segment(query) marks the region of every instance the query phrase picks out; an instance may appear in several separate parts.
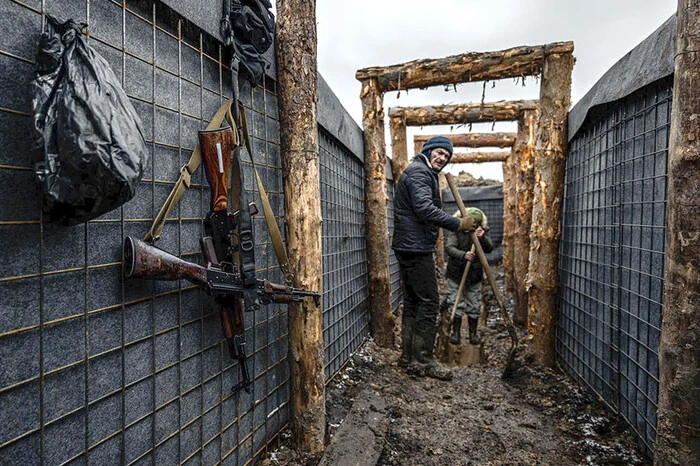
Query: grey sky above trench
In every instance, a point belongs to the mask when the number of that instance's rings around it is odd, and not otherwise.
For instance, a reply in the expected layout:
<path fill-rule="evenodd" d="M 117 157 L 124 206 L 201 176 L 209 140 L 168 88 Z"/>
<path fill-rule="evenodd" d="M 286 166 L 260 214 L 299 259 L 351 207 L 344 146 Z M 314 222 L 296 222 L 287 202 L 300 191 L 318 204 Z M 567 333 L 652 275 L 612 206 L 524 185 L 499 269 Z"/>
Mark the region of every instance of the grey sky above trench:
<path fill-rule="evenodd" d="M 599 0 L 579 1 L 557 0 L 422 0 L 318 0 L 316 5 L 319 71 L 355 121 L 361 126 L 360 82 L 355 79 L 356 70 L 371 66 L 386 66 L 424 58 L 438 58 L 461 53 L 495 51 L 523 45 L 535 45 L 563 41 L 573 41 L 575 61 L 572 80 L 572 106 L 578 101 L 610 67 L 656 29 L 676 11 L 677 0 Z M 454 104 L 481 101 L 483 95 L 485 101 L 535 99 L 539 96 L 539 81 L 528 77 L 524 84 L 507 79 L 493 82 L 463 84 L 445 91 L 443 87 L 387 93 L 384 97 L 385 112 L 391 107 Z M 466 170 L 476 176 L 502 180 L 501 163 L 454 165 L 445 170 L 454 173 Z M 470 127 L 431 126 L 420 128 L 408 128 L 408 147 L 412 153 L 414 134 L 469 133 Z M 515 131 L 516 123 L 473 124 L 471 132 Z M 390 143 L 386 154 L 391 155 Z"/>

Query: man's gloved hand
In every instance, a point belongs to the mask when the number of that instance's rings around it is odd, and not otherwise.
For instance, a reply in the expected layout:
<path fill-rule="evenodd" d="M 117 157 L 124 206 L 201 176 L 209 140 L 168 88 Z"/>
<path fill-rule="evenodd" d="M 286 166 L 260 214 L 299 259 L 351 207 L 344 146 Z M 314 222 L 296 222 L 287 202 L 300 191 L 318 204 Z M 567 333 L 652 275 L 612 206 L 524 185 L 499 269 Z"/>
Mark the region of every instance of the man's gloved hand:
<path fill-rule="evenodd" d="M 460 224 L 457 231 L 471 231 L 475 229 L 475 223 L 473 219 L 470 215 L 465 216 L 467 217 L 460 218 Z"/>

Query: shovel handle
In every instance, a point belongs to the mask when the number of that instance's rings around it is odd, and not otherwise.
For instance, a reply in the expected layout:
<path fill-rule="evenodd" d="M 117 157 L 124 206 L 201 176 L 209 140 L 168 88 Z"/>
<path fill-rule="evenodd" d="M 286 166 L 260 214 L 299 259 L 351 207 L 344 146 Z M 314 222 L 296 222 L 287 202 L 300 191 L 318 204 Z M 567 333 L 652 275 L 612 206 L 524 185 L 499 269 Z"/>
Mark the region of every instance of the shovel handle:
<path fill-rule="evenodd" d="M 518 337 L 506 308 L 501 294 L 496 284 L 487 260 L 475 231 L 471 232 L 472 243 L 476 250 L 477 255 L 487 276 L 488 281 L 498 302 L 505 325 L 511 339 L 512 344 L 503 374 L 504 377 L 510 374 L 518 341 Z M 451 191 L 463 217 L 467 215 L 466 209 L 458 191 L 457 187 L 451 174 L 446 174 L 445 176 Z"/>
<path fill-rule="evenodd" d="M 462 276 L 451 314 L 449 322 L 450 324 L 453 322 L 459 302 L 462 297 L 462 295 L 466 283 L 466 279 L 470 268 L 473 261 L 467 261 L 465 269 Z M 469 252 L 475 253 L 475 247 L 473 243 Z"/>

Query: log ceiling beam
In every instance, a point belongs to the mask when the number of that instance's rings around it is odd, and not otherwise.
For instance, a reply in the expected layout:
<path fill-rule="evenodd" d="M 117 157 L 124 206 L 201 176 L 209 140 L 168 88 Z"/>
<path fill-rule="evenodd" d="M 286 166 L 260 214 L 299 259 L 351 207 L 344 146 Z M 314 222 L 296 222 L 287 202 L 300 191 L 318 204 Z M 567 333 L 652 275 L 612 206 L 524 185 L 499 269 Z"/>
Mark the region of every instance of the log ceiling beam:
<path fill-rule="evenodd" d="M 541 74 L 544 58 L 551 54 L 573 53 L 573 42 L 558 42 L 539 46 L 520 46 L 499 51 L 487 52 L 473 52 L 436 59 L 424 59 L 383 67 L 370 67 L 358 70 L 355 78 L 362 81 L 372 78 L 377 80 L 378 91 L 381 93 L 403 89 L 426 88 L 431 86 L 452 85 L 467 82 L 493 80 L 537 75 Z"/>
<path fill-rule="evenodd" d="M 456 153 L 453 156 L 450 160 L 450 164 L 467 163 L 474 163 L 497 162 L 505 162 L 511 154 L 511 151 L 496 151 L 492 152 L 478 152 Z"/>
<path fill-rule="evenodd" d="M 466 134 L 448 134 L 440 135 L 451 140 L 454 147 L 478 148 L 483 147 L 494 147 L 505 148 L 514 146 L 517 133 L 468 133 Z M 414 145 L 421 148 L 425 142 L 436 135 L 414 135 Z"/>
<path fill-rule="evenodd" d="M 517 121 L 524 110 L 535 110 L 538 104 L 538 100 L 522 100 L 518 101 L 500 101 L 494 102 L 415 107 L 392 107 L 389 111 L 390 118 L 402 118 L 407 126 L 449 125 L 501 121 Z"/>

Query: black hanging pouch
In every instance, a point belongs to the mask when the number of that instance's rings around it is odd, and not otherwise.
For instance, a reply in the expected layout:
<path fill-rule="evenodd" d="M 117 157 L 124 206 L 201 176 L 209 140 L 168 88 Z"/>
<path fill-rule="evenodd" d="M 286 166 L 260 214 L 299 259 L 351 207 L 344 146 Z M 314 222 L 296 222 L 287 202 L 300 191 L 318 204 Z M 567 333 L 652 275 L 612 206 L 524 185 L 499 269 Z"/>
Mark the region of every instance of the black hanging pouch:
<path fill-rule="evenodd" d="M 72 225 L 87 221 L 119 207 L 133 197 L 148 159 L 148 151 L 143 134 L 141 122 L 115 75 L 104 58 L 88 46 L 82 33 L 85 26 L 70 20 L 62 23 L 47 14 L 47 31 L 41 35 L 37 57 L 37 77 L 32 83 L 34 132 L 36 147 L 43 160 L 35 165 L 40 191 L 41 204 L 47 220 L 65 225 Z"/>
<path fill-rule="evenodd" d="M 232 45 L 234 55 L 238 57 L 241 66 L 251 83 L 257 83 L 261 82 L 265 69 L 265 62 L 262 56 L 272 45 L 274 36 L 275 20 L 270 10 L 271 5 L 269 0 L 223 0 L 223 14 L 221 30 L 225 45 Z"/>

